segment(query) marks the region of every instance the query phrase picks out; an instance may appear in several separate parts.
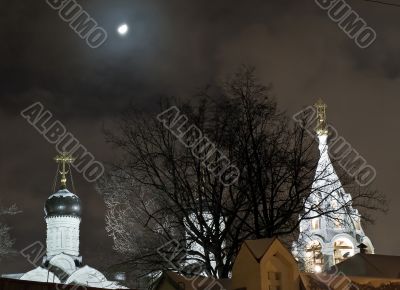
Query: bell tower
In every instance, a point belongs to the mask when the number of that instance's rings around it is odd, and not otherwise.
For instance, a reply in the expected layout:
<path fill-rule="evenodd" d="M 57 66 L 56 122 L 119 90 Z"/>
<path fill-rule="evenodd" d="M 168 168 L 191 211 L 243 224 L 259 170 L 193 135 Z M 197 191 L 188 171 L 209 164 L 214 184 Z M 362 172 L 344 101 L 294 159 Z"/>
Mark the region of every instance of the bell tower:
<path fill-rule="evenodd" d="M 53 265 L 60 262 L 54 262 L 61 259 L 64 264 L 68 261 L 68 263 L 78 265 L 81 261 L 79 254 L 79 234 L 81 218 L 81 203 L 79 197 L 67 189 L 67 175 L 71 170 L 70 165 L 74 160 L 69 154 L 62 154 L 54 158 L 58 164 L 57 175 L 60 175 L 60 186 L 59 190 L 49 196 L 45 204 L 45 218 L 47 226 L 47 234 L 46 245 L 47 255 L 45 261 Z M 74 268 L 74 265 L 64 265 L 63 268 Z"/>
<path fill-rule="evenodd" d="M 326 269 L 361 251 L 357 246 L 362 243 L 366 244 L 369 253 L 373 254 L 374 250 L 373 246 L 369 238 L 365 234 L 361 225 L 361 216 L 357 209 L 353 208 L 351 204 L 352 196 L 345 191 L 334 168 L 329 155 L 327 115 L 327 105 L 320 99 L 314 104 L 317 124 L 315 130 L 319 142 L 318 146 L 320 155 L 316 170 L 311 193 L 305 203 L 307 214 L 306 219 L 303 219 L 300 224 L 300 232 L 298 242 L 293 245 L 293 253 L 303 267 L 306 272 L 320 272 Z M 323 208 L 325 213 L 331 213 L 322 215 L 318 212 L 318 208 Z"/>

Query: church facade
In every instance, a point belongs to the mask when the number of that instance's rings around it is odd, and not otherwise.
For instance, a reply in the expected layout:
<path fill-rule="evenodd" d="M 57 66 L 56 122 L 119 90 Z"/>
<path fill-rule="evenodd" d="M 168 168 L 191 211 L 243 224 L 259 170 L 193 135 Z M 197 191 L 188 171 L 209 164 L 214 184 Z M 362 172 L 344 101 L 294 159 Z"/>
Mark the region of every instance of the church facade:
<path fill-rule="evenodd" d="M 98 288 L 115 289 L 120 289 L 127 288 L 113 281 L 108 281 L 106 277 L 99 271 L 87 265 L 83 264 L 79 251 L 79 240 L 81 216 L 81 202 L 78 196 L 68 190 L 66 186 L 67 180 L 66 175 L 70 169 L 66 169 L 73 160 L 70 156 L 64 154 L 57 157 L 56 161 L 60 163 L 61 169 L 59 172 L 61 176 L 61 186 L 59 190 L 47 198 L 44 209 L 47 228 L 46 252 L 41 264 L 33 270 L 23 274 L 3 275 L 3 277 L 30 281 L 66 284 L 80 285 Z"/>
<path fill-rule="evenodd" d="M 292 251 L 304 270 L 308 272 L 322 272 L 352 256 L 360 252 L 365 253 L 374 254 L 374 248 L 371 241 L 364 232 L 361 223 L 361 217 L 357 209 L 352 207 L 352 198 L 350 194 L 345 191 L 339 178 L 334 168 L 329 155 L 328 138 L 328 127 L 326 121 L 326 110 L 327 106 L 320 100 L 315 104 L 317 115 L 317 125 L 316 132 L 319 143 L 319 150 L 320 156 L 317 167 L 311 193 L 306 202 L 306 208 L 310 209 L 305 219 L 300 222 L 300 232 L 298 242 L 294 243 Z M 323 208 L 325 213 L 330 212 L 332 214 L 321 214 L 318 208 Z"/>

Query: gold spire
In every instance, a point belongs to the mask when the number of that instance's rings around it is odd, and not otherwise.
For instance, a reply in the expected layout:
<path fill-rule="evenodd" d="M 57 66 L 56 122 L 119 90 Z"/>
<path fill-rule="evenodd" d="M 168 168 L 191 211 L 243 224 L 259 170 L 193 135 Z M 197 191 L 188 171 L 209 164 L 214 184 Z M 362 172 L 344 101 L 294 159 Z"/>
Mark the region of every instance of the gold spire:
<path fill-rule="evenodd" d="M 327 106 L 320 97 L 314 105 L 317 111 L 317 122 L 316 131 L 319 136 L 328 134 L 326 112 Z"/>
<path fill-rule="evenodd" d="M 67 163 L 68 165 L 70 164 L 75 160 L 72 156 L 67 153 L 63 152 L 63 153 L 55 157 L 54 159 L 57 163 L 61 163 L 61 169 L 59 172 L 61 175 L 61 186 L 62 188 L 66 188 L 67 178 L 66 179 L 66 174 L 69 172 L 66 167 Z"/>

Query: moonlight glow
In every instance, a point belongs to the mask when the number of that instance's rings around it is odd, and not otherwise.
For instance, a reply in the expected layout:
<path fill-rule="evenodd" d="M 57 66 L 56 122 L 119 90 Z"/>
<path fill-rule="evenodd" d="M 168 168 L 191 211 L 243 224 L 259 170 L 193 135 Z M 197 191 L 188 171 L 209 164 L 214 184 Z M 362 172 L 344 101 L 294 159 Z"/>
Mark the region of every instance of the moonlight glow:
<path fill-rule="evenodd" d="M 126 24 L 121 24 L 118 28 L 117 30 L 120 35 L 126 35 L 129 29 L 128 25 Z"/>

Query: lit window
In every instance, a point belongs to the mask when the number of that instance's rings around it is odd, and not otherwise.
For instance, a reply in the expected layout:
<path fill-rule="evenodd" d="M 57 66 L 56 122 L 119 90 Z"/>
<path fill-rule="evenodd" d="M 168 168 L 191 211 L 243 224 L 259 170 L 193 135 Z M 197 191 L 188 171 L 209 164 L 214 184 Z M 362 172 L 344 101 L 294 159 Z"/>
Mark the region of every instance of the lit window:
<path fill-rule="evenodd" d="M 323 259 L 322 248 L 321 244 L 317 241 L 312 241 L 307 245 L 306 252 L 306 265 L 307 271 L 312 272 L 319 272 L 318 270 L 323 268 L 324 261 Z"/>
<path fill-rule="evenodd" d="M 359 219 L 355 221 L 355 224 L 356 230 L 361 230 L 361 223 Z"/>
<path fill-rule="evenodd" d="M 334 242 L 334 260 L 335 264 L 339 263 L 354 255 L 354 248 L 352 242 L 346 238 L 340 238 Z"/>
<path fill-rule="evenodd" d="M 314 218 L 313 220 L 312 218 L 311 224 L 312 230 L 316 230 L 320 229 L 320 219 L 318 218 Z"/>

